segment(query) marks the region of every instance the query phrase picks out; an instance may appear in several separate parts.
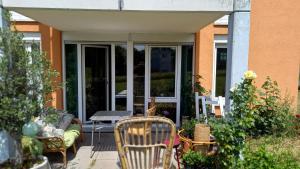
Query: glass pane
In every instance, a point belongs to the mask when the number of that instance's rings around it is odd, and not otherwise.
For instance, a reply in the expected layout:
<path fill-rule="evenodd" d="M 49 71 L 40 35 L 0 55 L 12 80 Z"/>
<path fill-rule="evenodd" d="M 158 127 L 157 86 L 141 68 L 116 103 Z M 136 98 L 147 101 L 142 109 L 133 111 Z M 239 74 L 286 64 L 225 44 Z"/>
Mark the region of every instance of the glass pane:
<path fill-rule="evenodd" d="M 31 46 L 32 51 L 40 51 L 41 50 L 40 46 L 40 42 L 38 41 L 34 41 Z"/>
<path fill-rule="evenodd" d="M 106 54 L 107 56 L 107 49 L 105 48 L 93 47 L 85 47 L 85 79 L 86 101 L 86 120 L 90 120 L 89 119 L 92 115 L 98 111 L 103 110 L 107 110 L 108 97 L 107 94 L 107 85 L 108 81 L 107 72 L 107 60 Z"/>
<path fill-rule="evenodd" d="M 176 123 L 176 103 L 156 103 L 157 108 L 156 113 L 155 115 L 157 116 L 161 116 L 166 117 L 170 119 L 175 123 Z"/>
<path fill-rule="evenodd" d="M 181 115 L 184 116 L 193 116 L 195 111 L 194 109 L 193 111 L 194 100 L 193 85 L 192 81 L 193 59 L 193 45 L 183 45 L 182 48 L 182 52 L 181 71 L 181 107 L 180 105 L 181 111 Z"/>
<path fill-rule="evenodd" d="M 227 53 L 227 48 L 217 48 L 217 55 L 216 72 L 216 96 L 225 96 L 225 92 L 226 78 L 226 71 Z"/>
<path fill-rule="evenodd" d="M 151 92 L 150 90 L 151 97 L 174 97 L 175 95 L 175 70 L 176 52 L 176 48 L 174 47 L 152 47 L 151 50 Z"/>
<path fill-rule="evenodd" d="M 127 46 L 125 45 L 116 45 L 115 48 L 115 92 L 116 94 L 115 99 L 116 99 L 115 103 L 116 107 L 116 110 L 126 110 L 127 100 L 127 70 L 126 66 L 127 58 Z"/>
<path fill-rule="evenodd" d="M 144 90 L 145 72 L 145 46 L 143 45 L 134 45 L 134 88 L 133 86 L 134 92 L 133 91 L 134 99 L 134 115 L 137 114 L 144 114 Z"/>
<path fill-rule="evenodd" d="M 77 118 L 78 116 L 78 89 L 77 65 L 77 44 L 66 44 L 65 47 L 65 59 L 66 79 L 66 110 L 70 113 L 74 114 Z"/>

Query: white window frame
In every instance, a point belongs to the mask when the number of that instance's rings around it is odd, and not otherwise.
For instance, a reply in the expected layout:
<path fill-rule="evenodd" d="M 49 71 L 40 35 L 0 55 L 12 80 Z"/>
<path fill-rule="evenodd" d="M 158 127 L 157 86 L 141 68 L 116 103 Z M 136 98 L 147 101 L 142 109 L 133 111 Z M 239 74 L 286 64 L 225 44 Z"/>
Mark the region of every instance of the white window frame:
<path fill-rule="evenodd" d="M 217 49 L 220 48 L 227 48 L 227 36 L 223 35 L 225 36 L 215 36 L 213 52 L 213 69 L 212 73 L 213 71 L 212 78 L 212 93 L 211 93 L 213 97 L 217 97 L 216 94 L 216 73 L 217 57 Z"/>
<path fill-rule="evenodd" d="M 105 49 L 106 51 L 106 66 L 107 64 L 106 71 L 106 78 L 110 78 L 109 77 L 109 48 L 105 46 L 87 45 L 82 45 L 82 63 L 81 67 L 82 75 L 82 92 L 83 98 L 82 96 L 83 110 L 82 108 L 83 120 L 84 122 L 88 122 L 89 120 L 86 119 L 86 94 L 85 81 L 86 83 L 85 74 L 85 48 L 87 47 L 91 47 Z M 106 110 L 109 110 L 109 90 L 109 84 L 108 79 L 106 79 L 106 99 L 107 101 L 106 106 Z"/>
<path fill-rule="evenodd" d="M 31 52 L 32 51 L 31 46 L 30 44 L 34 44 L 32 43 L 35 42 L 39 43 L 40 49 L 41 50 L 42 50 L 41 41 L 41 34 L 36 32 L 37 33 L 23 33 L 23 39 L 22 39 L 25 43 L 25 47 L 27 51 Z"/>
<path fill-rule="evenodd" d="M 181 87 L 181 64 L 182 46 L 185 43 L 158 44 L 149 44 L 141 42 L 128 41 L 110 42 L 91 42 L 87 41 L 83 42 L 77 41 L 63 41 L 63 66 L 64 73 L 63 77 L 65 81 L 65 72 L 66 74 L 65 65 L 65 48 L 64 50 L 66 44 L 77 44 L 77 62 L 78 84 L 78 115 L 79 119 L 84 120 L 85 116 L 83 92 L 83 87 L 84 83 L 82 81 L 84 77 L 82 68 L 84 64 L 82 60 L 82 46 L 87 45 L 111 45 L 111 76 L 111 87 L 113 90 L 111 90 L 111 105 L 110 109 L 115 110 L 115 70 L 113 70 L 115 67 L 115 44 L 127 44 L 127 110 L 133 111 L 133 72 L 133 44 L 141 44 L 145 45 L 145 77 L 145 85 L 144 93 L 145 97 L 145 112 L 148 107 L 148 103 L 151 101 L 150 96 L 150 76 L 148 75 L 150 66 L 149 63 L 150 60 L 149 53 L 150 55 L 149 46 L 153 46 L 155 47 L 159 46 L 164 47 L 176 47 L 176 66 L 175 71 L 176 75 L 175 80 L 175 97 L 163 98 L 156 98 L 156 102 L 161 103 L 176 103 L 176 126 L 179 127 L 180 125 L 180 109 Z M 64 87 L 64 96 L 66 96 L 66 91 Z M 194 51 L 193 54 L 193 62 L 195 58 Z M 66 97 L 64 97 L 64 103 L 66 103 Z M 195 50 L 194 43 L 193 45 L 193 50 Z M 64 105 L 65 109 L 66 109 L 66 104 Z M 84 125 L 88 127 L 90 125 Z M 82 122 L 87 122 L 86 120 Z M 194 64 L 193 69 L 194 71 Z"/>
<path fill-rule="evenodd" d="M 119 44 L 126 44 L 127 46 L 127 51 L 128 49 L 128 43 L 123 41 L 117 42 L 90 42 L 68 41 L 63 41 L 63 55 L 62 53 L 63 59 L 63 72 L 64 70 L 63 78 L 65 83 L 66 74 L 65 65 L 66 64 L 65 57 L 65 45 L 68 44 L 76 44 L 77 46 L 77 72 L 78 78 L 77 76 L 78 81 L 77 84 L 78 98 L 77 96 L 78 102 L 78 118 L 84 122 L 85 123 L 90 121 L 84 121 L 85 119 L 85 94 L 84 87 L 85 83 L 84 79 L 85 79 L 83 71 L 84 62 L 83 57 L 83 46 L 97 46 L 101 47 L 101 45 L 107 45 L 111 46 L 111 49 L 110 54 L 112 55 L 107 57 L 111 57 L 111 71 L 109 77 L 110 75 L 111 81 L 111 91 L 109 88 L 108 92 L 111 92 L 111 107 L 108 108 L 115 111 L 115 68 L 115 55 L 115 46 Z M 67 101 L 66 98 L 66 88 L 64 84 L 64 109 L 66 110 L 66 106 Z M 131 92 L 127 92 L 127 110 L 129 110 L 128 105 L 128 100 L 130 93 Z M 128 66 L 130 66 L 128 63 L 128 51 L 127 54 L 127 76 L 128 76 Z M 132 85 L 133 84 L 128 84 L 128 80 L 130 77 L 127 77 L 127 89 L 128 91 L 128 85 Z M 130 76 L 133 77 L 133 74 Z M 132 106 L 133 108 L 133 103 Z M 130 110 L 131 111 L 134 109 Z"/>
<path fill-rule="evenodd" d="M 175 48 L 176 52 L 175 59 L 175 86 L 174 97 L 155 97 L 155 101 L 158 103 L 175 103 L 176 105 L 176 126 L 178 126 L 179 128 L 180 122 L 180 110 L 181 82 L 181 53 L 182 45 L 155 45 L 151 45 L 147 44 L 149 45 L 145 45 L 145 107 L 145 114 L 148 107 L 148 105 L 151 101 L 151 83 L 150 85 L 151 79 L 151 52 L 151 48 L 154 47 L 166 47 Z"/>
<path fill-rule="evenodd" d="M 132 65 L 127 65 L 129 64 L 128 57 L 128 45 L 125 41 L 125 43 L 112 43 L 111 46 L 111 110 L 114 111 L 116 110 L 116 99 L 118 99 L 116 93 L 116 84 L 115 79 L 116 81 L 115 75 L 116 77 L 115 71 L 116 65 L 115 67 L 116 62 L 116 58 L 115 49 L 116 49 L 115 47 L 119 45 L 125 45 L 126 47 L 126 52 L 127 50 L 126 57 L 126 91 L 126 110 L 129 111 L 133 111 L 131 110 L 130 109 L 130 104 L 127 104 L 128 100 L 128 93 L 129 95 L 128 88 L 128 78 L 133 75 L 127 75 L 130 74 L 127 69 L 129 69 L 127 68 Z"/>

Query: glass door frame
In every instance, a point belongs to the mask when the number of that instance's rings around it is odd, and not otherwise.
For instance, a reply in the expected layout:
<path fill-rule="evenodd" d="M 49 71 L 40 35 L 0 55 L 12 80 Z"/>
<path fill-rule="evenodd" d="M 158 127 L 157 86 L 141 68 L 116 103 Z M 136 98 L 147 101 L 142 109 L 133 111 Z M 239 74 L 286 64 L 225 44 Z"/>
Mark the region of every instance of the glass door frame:
<path fill-rule="evenodd" d="M 110 88 L 109 77 L 110 79 L 109 72 L 109 48 L 108 46 L 100 45 L 96 45 L 82 44 L 81 47 L 82 48 L 82 52 L 81 57 L 82 55 L 81 62 L 81 70 L 82 92 L 82 118 L 83 122 L 87 122 L 90 121 L 86 119 L 86 89 L 85 87 L 86 83 L 85 72 L 85 48 L 87 47 L 100 48 L 105 49 L 106 53 L 105 55 L 106 65 L 106 98 L 107 102 L 106 103 L 106 110 L 109 110 L 109 96 Z"/>
<path fill-rule="evenodd" d="M 180 125 L 180 107 L 181 87 L 181 54 L 182 47 L 181 45 L 167 44 L 157 44 L 159 45 L 151 44 L 147 44 L 149 45 L 145 45 L 145 101 L 144 105 L 145 104 L 144 108 L 145 108 L 144 112 L 146 113 L 147 108 L 148 110 L 148 105 L 151 101 L 151 96 L 150 92 L 151 88 L 151 48 L 156 47 L 167 47 L 174 48 L 176 49 L 175 62 L 175 90 L 174 97 L 156 97 L 155 99 L 156 103 L 176 103 L 176 126 L 179 127 Z"/>

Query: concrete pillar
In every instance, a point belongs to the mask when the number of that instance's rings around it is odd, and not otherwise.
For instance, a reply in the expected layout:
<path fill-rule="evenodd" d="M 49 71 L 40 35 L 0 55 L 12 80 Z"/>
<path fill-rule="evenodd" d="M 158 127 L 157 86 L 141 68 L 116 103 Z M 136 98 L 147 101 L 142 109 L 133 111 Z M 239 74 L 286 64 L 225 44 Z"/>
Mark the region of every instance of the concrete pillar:
<path fill-rule="evenodd" d="M 244 72 L 248 70 L 248 61 L 249 45 L 250 23 L 250 0 L 234 0 L 234 4 L 233 11 L 229 17 L 229 24 L 228 51 L 226 76 L 226 95 L 225 93 L 226 101 L 226 110 L 229 111 L 230 109 L 230 102 L 229 98 L 230 90 L 236 84 L 240 82 L 243 76 Z"/>

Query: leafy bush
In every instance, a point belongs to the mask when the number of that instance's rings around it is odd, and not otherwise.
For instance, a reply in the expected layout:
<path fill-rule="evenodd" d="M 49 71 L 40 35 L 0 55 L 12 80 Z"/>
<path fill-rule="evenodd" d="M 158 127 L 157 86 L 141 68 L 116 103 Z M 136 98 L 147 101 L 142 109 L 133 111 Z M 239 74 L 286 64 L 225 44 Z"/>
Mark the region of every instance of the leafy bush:
<path fill-rule="evenodd" d="M 231 101 L 232 99 L 232 111 L 233 112 L 229 113 L 229 118 L 233 119 L 238 122 L 239 127 L 240 127 L 246 131 L 250 133 L 250 129 L 252 129 L 255 123 L 255 116 L 257 112 L 256 107 L 259 103 L 257 93 L 257 89 L 254 84 L 254 79 L 256 78 L 256 74 L 255 73 L 251 71 L 250 71 L 245 72 L 245 73 L 241 83 L 238 84 L 235 88 L 231 89 L 230 96 Z M 253 73 L 253 77 L 248 75 L 249 74 Z"/>
<path fill-rule="evenodd" d="M 285 131 L 287 131 L 287 129 L 291 127 L 292 117 L 291 101 L 287 98 L 282 99 L 280 94 L 280 90 L 276 81 L 272 81 L 270 77 L 267 77 L 267 79 L 262 86 L 262 91 L 260 91 L 260 103 L 257 108 L 257 114 L 255 120 L 255 127 L 252 128 L 252 135 L 256 136 L 261 135 L 279 133 L 279 134 Z"/>
<path fill-rule="evenodd" d="M 11 30 L 11 27 L 0 29 L 0 52 L 1 50 L 0 64 L 0 130 L 6 130 L 17 142 L 16 151 L 21 152 L 21 142 L 22 128 L 24 124 L 30 121 L 33 116 L 37 116 L 41 114 L 50 101 L 52 101 L 51 94 L 59 85 L 57 76 L 58 74 L 51 66 L 51 64 L 47 58 L 45 53 L 42 53 L 38 48 L 34 48 L 31 52 L 26 51 L 22 34 Z M 22 159 L 16 157 L 15 161 L 10 161 L 5 164 L 13 168 L 21 168 Z M 33 153 L 33 156 L 37 155 L 39 148 L 31 147 L 29 153 Z M 8 15 L 6 21 L 10 21 L 7 10 L 4 15 Z M 38 145 L 37 140 L 33 140 L 34 145 Z"/>
<path fill-rule="evenodd" d="M 43 143 L 38 140 L 35 138 L 30 137 L 26 136 L 23 136 L 22 139 L 22 146 L 24 157 L 30 159 L 35 159 L 40 155 L 42 155 L 43 151 Z"/>
<path fill-rule="evenodd" d="M 230 167 L 235 165 L 240 156 L 240 153 L 244 146 L 246 136 L 246 132 L 240 127 L 239 122 L 239 121 L 230 120 L 226 119 L 216 119 L 212 121 L 210 121 L 210 123 L 212 127 L 212 134 L 215 138 L 216 141 L 218 145 L 218 153 L 216 157 L 217 158 L 216 162 L 218 163 L 217 165 L 221 168 L 230 168 Z"/>
<path fill-rule="evenodd" d="M 43 143 L 38 140 L 38 139 L 26 136 L 23 136 L 21 141 L 22 145 L 23 155 L 23 168 L 30 168 L 34 166 L 35 164 L 39 164 L 39 163 L 43 162 L 43 160 L 39 158 L 42 154 L 43 152 Z"/>
<path fill-rule="evenodd" d="M 0 29 L 0 47 L 2 54 L 0 61 L 0 125 L 1 129 L 4 129 L 12 135 L 16 135 L 16 137 L 20 137 L 22 126 L 32 118 L 32 116 L 37 116 L 42 112 L 42 108 L 48 104 L 52 99 L 50 94 L 58 84 L 55 80 L 58 74 L 51 67 L 51 65 L 45 54 L 40 52 L 40 50 L 36 49 L 31 52 L 25 51 L 25 44 L 23 40 L 23 35 L 20 33 L 11 31 L 10 29 Z"/>
<path fill-rule="evenodd" d="M 29 55 L 26 51 L 22 40 L 23 36 L 17 33 L 6 30 L 1 30 L 0 33 L 1 40 L 0 41 L 0 48 L 3 52 L 0 61 L 0 124 L 0 128 L 4 129 L 14 136 L 19 137 L 21 133 L 21 129 L 24 124 L 29 121 L 31 117 L 36 110 L 35 101 L 28 97 L 29 90 L 31 87 L 26 75 L 27 70 L 31 68 L 29 64 L 30 59 Z"/>
<path fill-rule="evenodd" d="M 199 168 L 203 168 L 207 166 L 208 164 L 208 157 L 207 157 L 203 155 L 199 152 L 189 150 L 186 154 L 183 155 L 183 161 L 187 167 L 198 169 Z"/>
<path fill-rule="evenodd" d="M 187 82 L 181 86 L 182 90 L 181 94 L 182 100 L 181 98 L 182 111 L 183 115 L 188 116 L 194 118 L 195 116 L 196 109 L 195 108 L 195 92 L 199 92 L 199 95 L 203 95 L 207 92 L 205 88 L 202 86 L 201 81 L 203 78 L 199 75 L 194 75 L 195 81 L 195 83 L 193 83 L 192 75 L 191 77 L 187 77 Z"/>
<path fill-rule="evenodd" d="M 44 122 L 47 124 L 55 124 L 59 121 L 59 117 L 58 110 L 55 109 L 51 107 L 49 107 L 44 109 L 43 108 L 43 113 L 42 115 L 44 119 Z"/>
<path fill-rule="evenodd" d="M 220 168 L 230 168 L 233 166 L 235 166 L 240 157 L 240 152 L 243 150 L 247 134 L 254 125 L 255 123 L 255 108 L 257 104 L 256 88 L 253 84 L 256 77 L 255 73 L 251 71 L 246 71 L 241 83 L 236 86 L 235 88 L 231 89 L 231 93 L 230 97 L 232 100 L 232 111 L 227 114 L 226 118 L 222 119 L 218 119 L 212 120 L 210 122 L 212 129 L 212 133 L 216 140 L 218 144 L 219 148 L 217 156 Z"/>
<path fill-rule="evenodd" d="M 256 74 L 251 71 L 245 72 L 245 73 L 241 83 L 231 90 L 230 98 L 232 99 L 232 111 L 227 115 L 225 119 L 215 120 L 210 121 L 212 128 L 212 134 L 214 135 L 219 147 L 217 158 L 220 163 L 220 168 L 240 168 L 235 165 L 239 164 L 241 153 L 244 150 L 247 137 L 254 136 L 259 137 L 266 134 L 283 133 L 287 132 L 290 130 L 295 130 L 293 124 L 295 120 L 293 120 L 291 114 L 292 110 L 290 106 L 291 105 L 288 99 L 282 99 L 280 95 L 280 91 L 277 83 L 268 77 L 266 81 L 262 86 L 262 91 L 258 90 L 254 83 L 254 79 L 256 78 Z M 254 157 L 265 159 L 267 161 L 259 161 L 263 164 L 255 164 L 264 166 L 267 163 L 272 163 L 273 157 L 262 149 L 260 149 Z M 252 163 L 255 163 L 255 158 L 251 156 L 247 159 Z M 281 166 L 285 164 L 277 164 Z M 270 165 L 271 169 L 274 165 Z M 244 167 L 247 167 L 246 163 Z"/>

